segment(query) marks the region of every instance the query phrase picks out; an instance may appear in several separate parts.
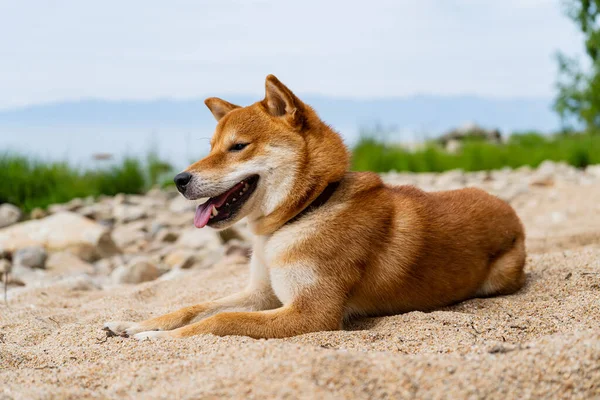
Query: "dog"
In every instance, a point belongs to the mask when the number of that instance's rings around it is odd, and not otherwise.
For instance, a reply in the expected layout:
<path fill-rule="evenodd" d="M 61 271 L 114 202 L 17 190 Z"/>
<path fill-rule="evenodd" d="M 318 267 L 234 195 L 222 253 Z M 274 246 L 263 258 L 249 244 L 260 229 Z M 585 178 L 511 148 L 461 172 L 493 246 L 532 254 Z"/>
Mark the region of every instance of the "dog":
<path fill-rule="evenodd" d="M 208 98 L 205 103 L 218 122 L 209 154 L 175 177 L 176 187 L 189 200 L 208 198 L 195 212 L 194 223 L 197 228 L 225 229 L 245 217 L 255 237 L 250 265 L 250 278 L 246 289 L 238 294 L 188 307 L 138 323 L 117 321 L 107 323 L 104 328 L 114 334 L 142 339 L 161 337 L 180 338 L 203 334 L 248 336 L 254 338 L 281 338 L 313 332 L 342 329 L 343 322 L 353 317 L 389 315 L 418 310 L 427 311 L 477 297 L 511 294 L 521 288 L 525 281 L 525 235 L 522 223 L 509 204 L 477 188 L 435 192 L 425 192 L 413 186 L 388 186 L 373 172 L 349 172 L 350 155 L 339 134 L 321 120 L 313 109 L 303 102 L 273 75 L 266 77 L 266 94 L 264 99 L 246 107 L 241 107 L 218 98 Z"/>

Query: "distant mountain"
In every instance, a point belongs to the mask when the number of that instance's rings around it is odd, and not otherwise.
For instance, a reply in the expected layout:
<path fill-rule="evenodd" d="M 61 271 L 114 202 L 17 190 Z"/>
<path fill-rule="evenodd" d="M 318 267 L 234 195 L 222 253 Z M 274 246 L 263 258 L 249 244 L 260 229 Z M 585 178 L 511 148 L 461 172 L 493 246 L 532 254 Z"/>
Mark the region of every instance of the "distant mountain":
<path fill-rule="evenodd" d="M 489 128 L 498 128 L 504 132 L 529 130 L 552 131 L 559 127 L 558 119 L 550 108 L 550 100 L 537 98 L 509 99 L 493 99 L 470 96 L 450 96 L 446 97 L 422 95 L 402 98 L 391 98 L 367 100 L 357 100 L 316 96 L 303 96 L 304 100 L 315 108 L 324 120 L 338 128 L 349 128 L 356 132 L 359 128 L 379 124 L 385 127 L 393 127 L 399 131 L 410 132 L 432 136 L 467 122 L 472 121 Z M 203 99 L 179 100 L 165 100 L 147 101 L 121 101 L 87 100 L 36 105 L 12 110 L 0 110 L 0 128 L 34 126 L 64 126 L 68 125 L 87 126 L 114 126 L 123 127 L 132 126 L 154 129 L 166 127 L 192 128 L 196 129 L 214 125 L 214 120 L 203 103 Z M 256 100 L 246 96 L 233 96 L 226 99 L 244 106 Z"/>
<path fill-rule="evenodd" d="M 208 151 L 208 140 L 214 131 L 215 121 L 201 99 L 183 100 L 162 99 L 150 101 L 120 101 L 86 100 L 37 105 L 11 110 L 0 110 L 0 151 L 15 151 L 55 159 L 64 159 L 87 166 L 95 153 L 127 154 L 142 156 L 152 149 L 158 150 L 161 156 L 179 167 L 183 167 L 192 160 L 196 160 Z M 504 133 L 529 130 L 547 132 L 559 129 L 559 121 L 550 108 L 550 102 L 546 99 L 491 99 L 468 96 L 449 97 L 429 96 L 360 100 L 311 96 L 302 96 L 303 100 L 314 107 L 323 119 L 341 133 L 348 145 L 352 146 L 359 137 L 361 129 L 371 129 L 377 125 L 384 128 L 386 140 L 398 142 L 419 142 L 436 136 L 467 122 L 474 122 L 486 128 L 498 128 Z M 242 105 L 249 105 L 258 98 L 249 96 L 229 96 L 227 100 Z"/>

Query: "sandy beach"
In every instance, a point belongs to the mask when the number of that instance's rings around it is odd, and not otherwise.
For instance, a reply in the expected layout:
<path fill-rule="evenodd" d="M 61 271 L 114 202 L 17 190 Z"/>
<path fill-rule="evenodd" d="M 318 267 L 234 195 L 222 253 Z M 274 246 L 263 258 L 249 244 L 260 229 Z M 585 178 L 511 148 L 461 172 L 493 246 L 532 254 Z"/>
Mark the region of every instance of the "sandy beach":
<path fill-rule="evenodd" d="M 357 398 L 362 399 L 417 398 L 600 398 L 600 178 L 581 174 L 572 179 L 558 169 L 549 181 L 532 172 L 481 178 L 481 186 L 499 194 L 504 193 L 524 221 L 528 237 L 527 282 L 525 288 L 511 296 L 470 300 L 444 309 L 353 321 L 342 331 L 316 333 L 278 340 L 255 340 L 244 337 L 199 336 L 183 340 L 159 340 L 139 342 L 123 337 L 107 337 L 101 325 L 108 320 L 140 320 L 240 290 L 247 280 L 246 258 L 240 255 L 221 256 L 218 262 L 168 275 L 168 279 L 157 279 L 137 284 L 110 284 L 77 288 L 60 279 L 44 285 L 29 285 L 11 290 L 8 304 L 0 303 L 0 399 L 162 398 L 190 399 L 235 398 L 248 399 L 271 398 Z M 417 184 L 428 189 L 439 189 L 471 184 L 471 177 L 461 178 L 393 174 L 385 176 L 388 182 Z M 183 209 L 180 214 L 190 218 L 182 223 L 191 226 L 192 213 Z"/>

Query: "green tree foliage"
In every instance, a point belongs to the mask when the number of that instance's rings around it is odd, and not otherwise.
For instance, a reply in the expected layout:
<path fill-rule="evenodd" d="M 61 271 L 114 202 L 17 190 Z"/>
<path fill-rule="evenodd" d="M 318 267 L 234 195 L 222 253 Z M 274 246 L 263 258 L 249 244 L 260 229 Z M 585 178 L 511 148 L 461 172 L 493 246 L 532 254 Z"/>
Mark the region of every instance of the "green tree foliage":
<path fill-rule="evenodd" d="M 589 71 L 584 72 L 578 60 L 562 54 L 558 54 L 559 76 L 557 84 L 558 92 L 554 107 L 559 114 L 566 128 L 571 127 L 572 123 L 576 122 L 585 124 L 590 131 L 600 131 L 600 4 L 600 0 L 563 0 L 567 14 L 585 36 L 585 49 L 591 65 Z"/>

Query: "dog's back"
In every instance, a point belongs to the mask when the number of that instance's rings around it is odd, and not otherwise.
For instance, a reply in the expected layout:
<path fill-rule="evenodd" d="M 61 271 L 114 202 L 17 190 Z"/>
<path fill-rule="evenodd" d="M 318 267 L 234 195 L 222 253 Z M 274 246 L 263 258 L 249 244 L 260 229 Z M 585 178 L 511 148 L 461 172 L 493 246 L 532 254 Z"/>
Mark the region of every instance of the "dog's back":
<path fill-rule="evenodd" d="M 325 249 L 330 254 L 336 254 L 334 261 L 323 253 L 320 263 L 338 265 L 338 274 L 360 275 L 358 282 L 350 291 L 345 313 L 347 316 L 389 314 L 414 310 L 426 310 L 460 301 L 471 297 L 510 293 L 518 289 L 523 284 L 523 269 L 525 257 L 523 228 L 513 209 L 505 202 L 481 190 L 472 188 L 449 191 L 428 193 L 411 186 L 388 186 L 383 184 L 379 177 L 371 173 L 347 173 L 334 197 L 322 209 L 304 217 L 303 225 L 291 226 L 281 229 L 289 237 L 297 237 L 306 226 L 318 227 L 302 245 L 301 253 L 319 256 L 314 249 Z"/>

